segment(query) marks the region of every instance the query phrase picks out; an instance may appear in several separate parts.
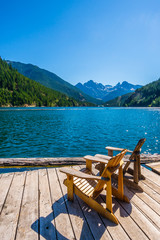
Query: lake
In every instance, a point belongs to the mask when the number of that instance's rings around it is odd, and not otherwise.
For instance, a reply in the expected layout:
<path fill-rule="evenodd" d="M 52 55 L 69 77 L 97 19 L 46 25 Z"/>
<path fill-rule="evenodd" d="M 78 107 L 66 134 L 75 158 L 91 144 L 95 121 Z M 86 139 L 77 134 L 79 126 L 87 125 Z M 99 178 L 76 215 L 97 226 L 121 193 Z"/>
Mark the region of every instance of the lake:
<path fill-rule="evenodd" d="M 102 108 L 82 107 L 80 108 L 0 108 L 0 157 L 8 158 L 15 157 L 74 157 L 83 156 L 87 154 L 93 155 L 97 153 L 106 154 L 105 146 L 112 146 L 126 148 L 133 150 L 139 139 L 144 137 L 147 139 L 142 148 L 143 153 L 160 153 L 160 108 Z"/>

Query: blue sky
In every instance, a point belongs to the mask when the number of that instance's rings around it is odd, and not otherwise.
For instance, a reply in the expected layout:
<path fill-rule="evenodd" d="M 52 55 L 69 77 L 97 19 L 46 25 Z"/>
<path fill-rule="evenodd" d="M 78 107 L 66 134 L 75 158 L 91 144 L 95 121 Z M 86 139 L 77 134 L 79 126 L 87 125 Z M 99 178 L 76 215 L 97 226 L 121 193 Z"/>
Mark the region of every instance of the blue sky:
<path fill-rule="evenodd" d="M 0 16 L 1 20 L 0 29 L 0 55 L 3 59 L 31 63 L 55 73 L 67 81 L 74 85 L 79 82 L 83 83 L 91 79 L 97 82 L 114 85 L 118 82 L 127 81 L 132 83 L 144 85 L 158 79 L 160 76 L 160 0 L 52 0 L 40 1 L 36 0 L 21 1 L 23 0 L 5 1 L 1 0 Z"/>

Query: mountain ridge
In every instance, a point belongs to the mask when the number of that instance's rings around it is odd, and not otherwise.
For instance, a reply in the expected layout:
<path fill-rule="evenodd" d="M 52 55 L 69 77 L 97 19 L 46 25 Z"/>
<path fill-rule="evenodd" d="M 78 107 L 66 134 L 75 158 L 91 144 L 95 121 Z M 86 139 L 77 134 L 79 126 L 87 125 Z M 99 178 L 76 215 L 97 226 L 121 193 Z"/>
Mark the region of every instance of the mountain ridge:
<path fill-rule="evenodd" d="M 111 107 L 150 107 L 160 107 L 160 79 L 157 80 L 152 82 L 136 90 L 135 92 L 126 94 L 111 100 L 106 102 L 104 105 L 104 106 Z"/>
<path fill-rule="evenodd" d="M 83 84 L 81 83 L 74 85 L 87 94 L 95 98 L 100 99 L 105 102 L 113 99 L 119 96 L 126 94 L 130 92 L 134 92 L 137 88 L 143 87 L 140 85 L 136 85 L 126 82 L 128 81 L 123 81 L 122 83 L 118 82 L 115 86 L 109 85 L 104 85 L 101 83 L 97 83 L 92 80 L 89 80 L 89 81 Z"/>

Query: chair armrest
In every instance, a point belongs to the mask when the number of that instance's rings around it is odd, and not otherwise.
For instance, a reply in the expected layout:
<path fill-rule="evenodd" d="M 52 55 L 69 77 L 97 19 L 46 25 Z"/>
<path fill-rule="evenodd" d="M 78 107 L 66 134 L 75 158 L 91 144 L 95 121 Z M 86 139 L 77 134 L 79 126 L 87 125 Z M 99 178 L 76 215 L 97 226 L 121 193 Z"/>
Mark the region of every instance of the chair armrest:
<path fill-rule="evenodd" d="M 76 170 L 72 168 L 69 168 L 65 167 L 61 169 L 60 168 L 60 172 L 64 173 L 68 175 L 84 179 L 97 180 L 106 180 L 107 182 L 107 178 L 102 177 L 98 176 L 96 176 L 84 173 L 80 171 Z"/>
<path fill-rule="evenodd" d="M 113 157 L 105 155 L 99 154 L 97 154 L 94 156 L 102 159 L 107 160 L 107 162 Z"/>
<path fill-rule="evenodd" d="M 108 160 L 104 159 L 103 159 L 99 157 L 87 155 L 83 157 L 85 158 L 83 159 L 88 160 L 93 162 L 97 162 L 107 164 L 108 162 L 109 159 L 110 161 L 110 157 Z"/>
<path fill-rule="evenodd" d="M 109 146 L 108 146 L 106 147 L 105 148 L 105 149 L 113 151 L 121 151 L 125 149 L 121 148 L 117 148 Z M 134 152 L 127 149 L 127 152 L 133 153 L 131 152 Z"/>

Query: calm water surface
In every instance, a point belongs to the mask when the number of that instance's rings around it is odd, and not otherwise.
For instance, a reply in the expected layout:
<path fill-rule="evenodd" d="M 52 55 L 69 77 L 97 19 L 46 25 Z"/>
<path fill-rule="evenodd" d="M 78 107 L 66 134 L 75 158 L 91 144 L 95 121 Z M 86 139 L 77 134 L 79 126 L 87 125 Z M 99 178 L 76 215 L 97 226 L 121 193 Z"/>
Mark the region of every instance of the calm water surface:
<path fill-rule="evenodd" d="M 147 140 L 141 149 L 143 153 L 160 153 L 160 108 L 28 108 L 0 108 L 0 157 L 66 157 L 72 157 L 83 156 L 87 154 L 106 153 L 105 146 L 112 146 L 128 148 L 132 150 L 139 139 L 145 137 Z"/>

